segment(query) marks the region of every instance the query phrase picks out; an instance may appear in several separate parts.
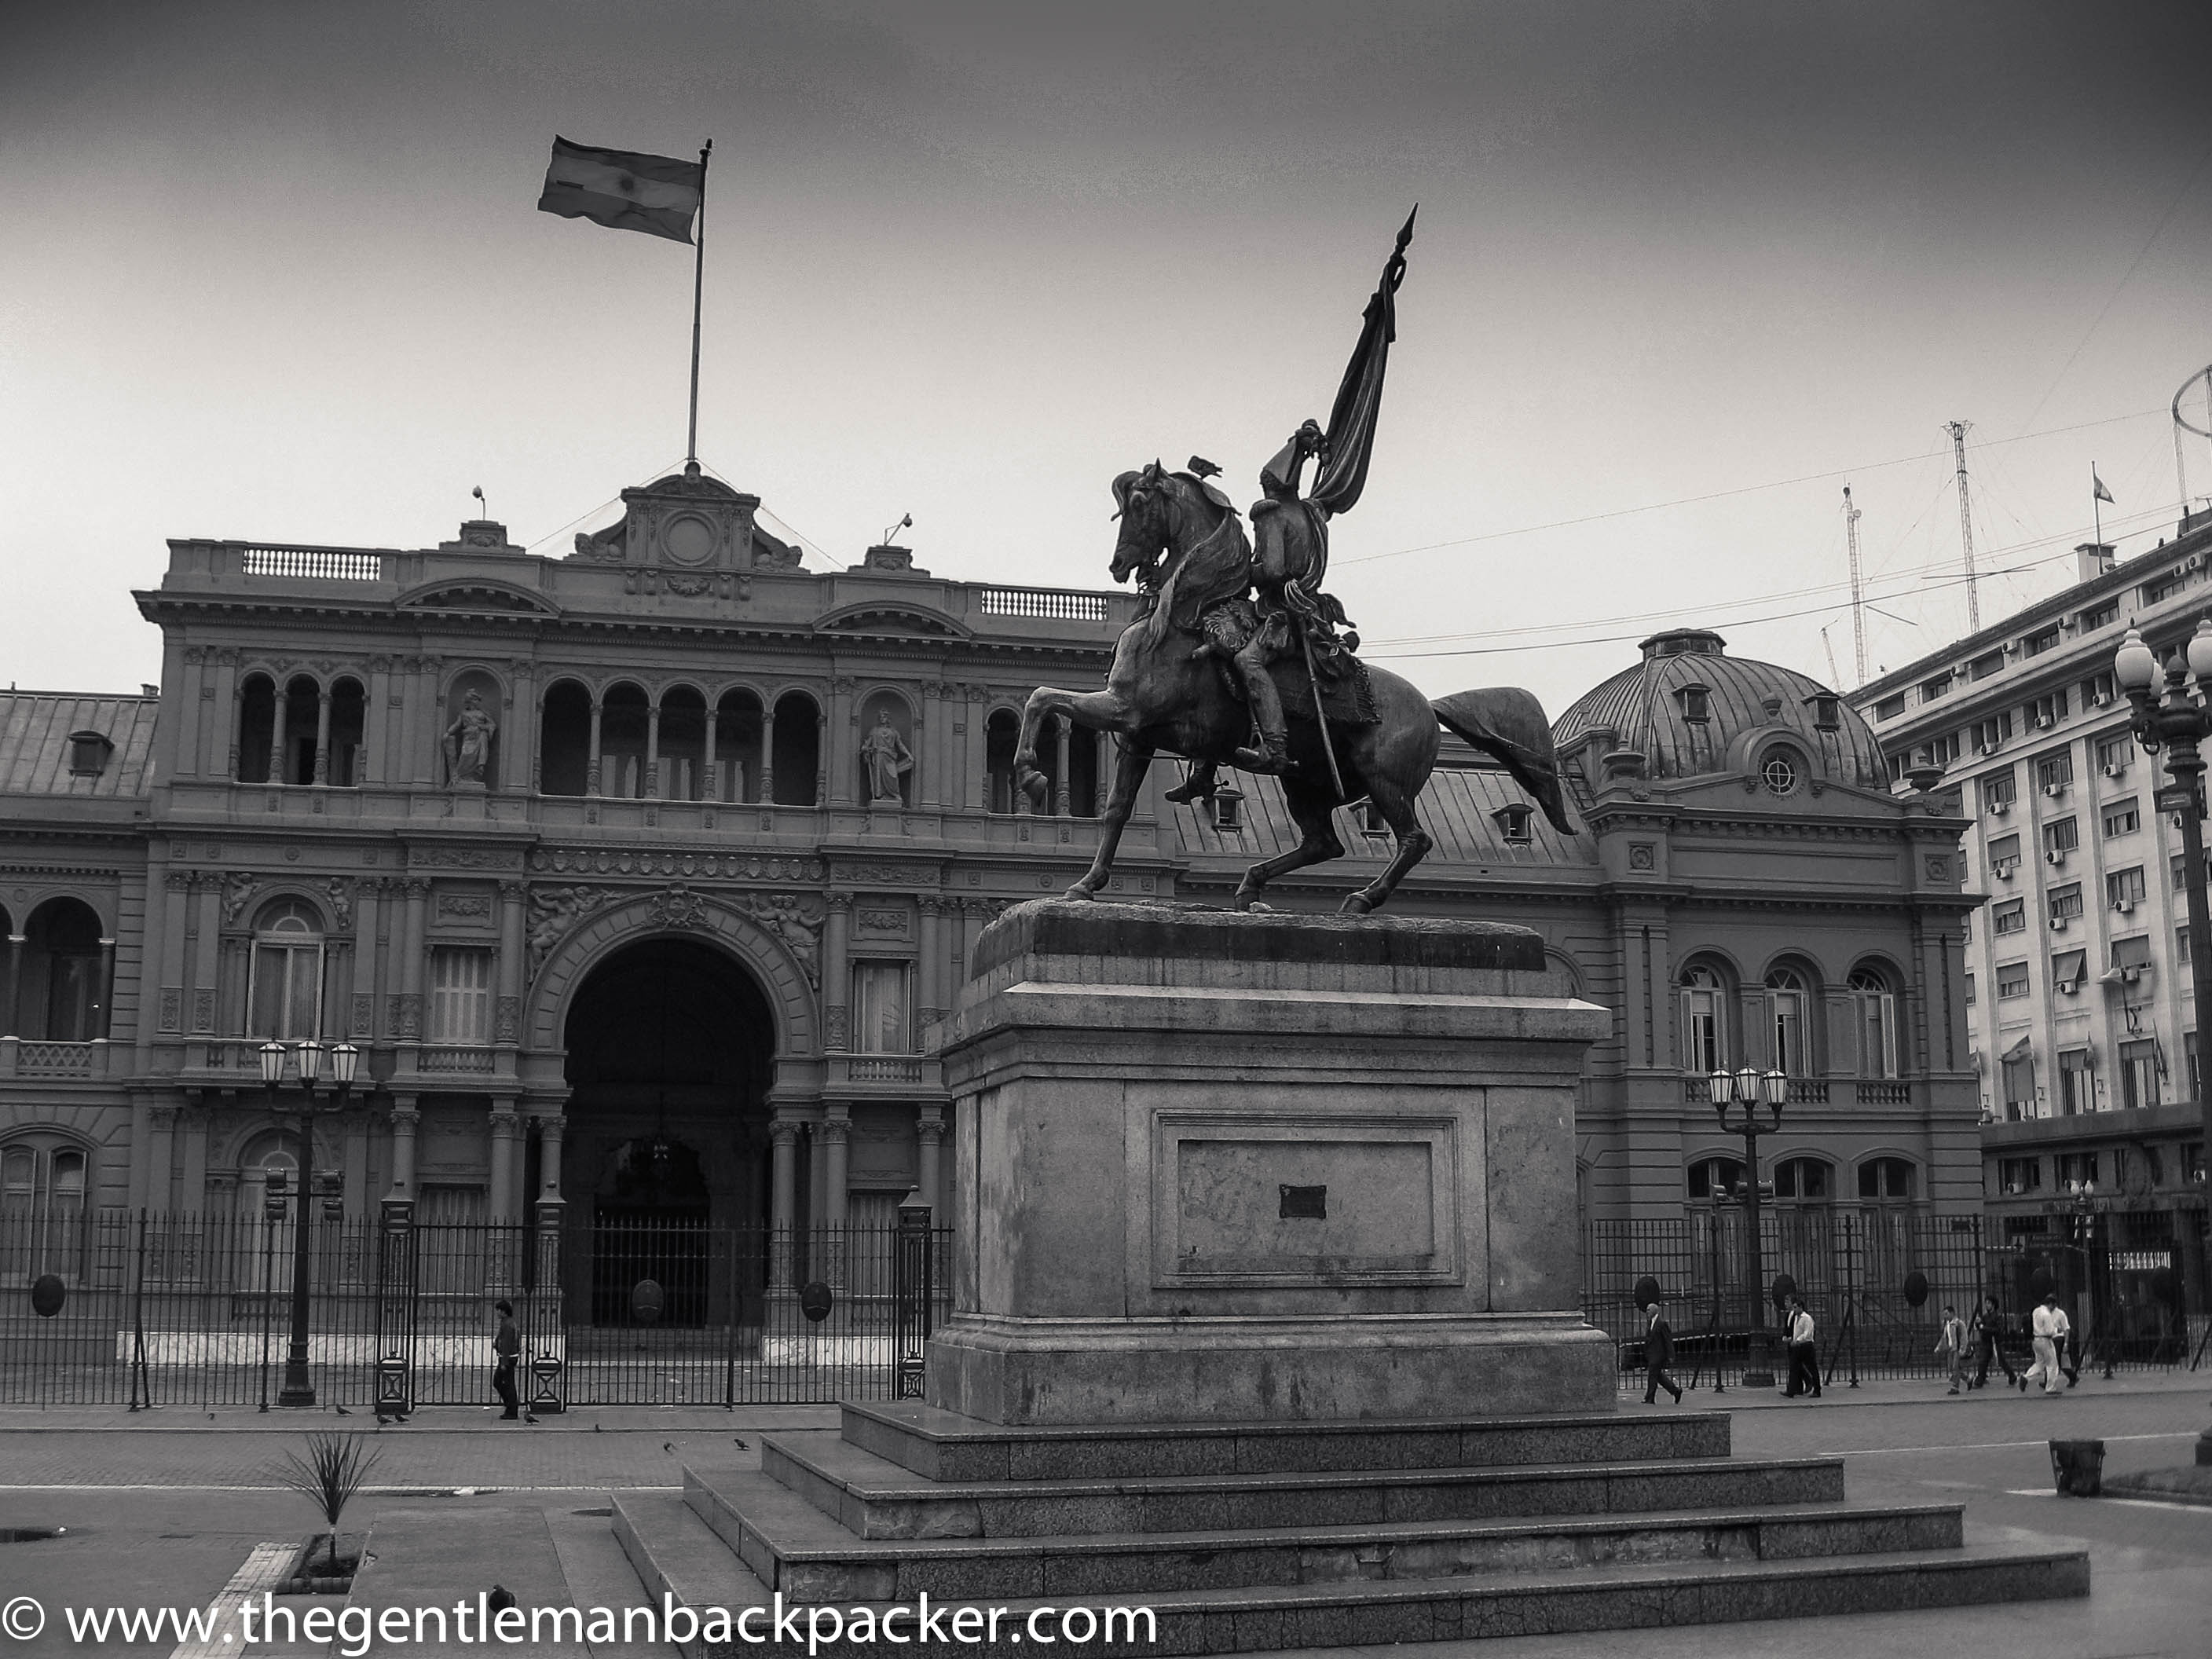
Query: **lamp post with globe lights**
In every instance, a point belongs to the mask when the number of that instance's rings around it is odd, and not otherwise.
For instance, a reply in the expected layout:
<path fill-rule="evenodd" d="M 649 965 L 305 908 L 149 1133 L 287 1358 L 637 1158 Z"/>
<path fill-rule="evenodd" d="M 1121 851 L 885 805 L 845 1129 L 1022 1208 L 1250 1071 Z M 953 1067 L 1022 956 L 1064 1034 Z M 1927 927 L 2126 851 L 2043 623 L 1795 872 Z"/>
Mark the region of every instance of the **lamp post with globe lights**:
<path fill-rule="evenodd" d="M 258 1049 L 261 1074 L 272 1111 L 276 1108 L 288 1054 L 293 1059 L 299 1086 L 300 1182 L 295 1242 L 290 1327 L 283 1383 L 277 1402 L 281 1407 L 313 1407 L 317 1401 L 308 1368 L 311 1200 L 313 1196 L 313 1129 L 323 1061 L 326 1054 L 331 1064 L 333 1109 L 343 1109 L 356 1077 L 360 1051 L 351 1043 L 340 1042 L 326 1050 L 322 1043 L 310 1037 L 288 1048 L 284 1043 L 271 1040 Z"/>
<path fill-rule="evenodd" d="M 2183 878 L 2191 946 L 2192 1003 L 2200 1043 L 2212 1040 L 2212 905 L 2208 902 L 2203 837 L 2198 805 L 2206 766 L 2200 745 L 2212 732 L 2212 710 L 2190 695 L 2192 677 L 2203 690 L 2212 690 L 2212 619 L 2203 619 L 2182 651 L 2165 664 L 2163 695 L 2159 695 L 2160 663 L 2136 629 L 2130 629 L 2115 654 L 2114 678 L 2130 700 L 2133 736 L 2147 755 L 2165 751 L 2165 770 L 2175 787 L 2166 794 L 2179 821 L 2183 843 Z M 2209 1162 L 2212 1162 L 2212 1091 L 2197 1084 Z M 2212 1428 L 2199 1435 L 2197 1462 L 2212 1465 Z"/>
<path fill-rule="evenodd" d="M 1758 1137 L 1778 1132 L 1781 1113 L 1788 1097 L 1789 1078 L 1778 1067 L 1763 1072 L 1747 1065 L 1735 1072 L 1717 1071 L 1708 1079 L 1710 1097 L 1724 1133 L 1741 1134 L 1746 1141 L 1745 1261 L 1747 1309 L 1746 1367 L 1741 1380 L 1746 1387 L 1774 1386 L 1772 1336 L 1763 1319 L 1763 1304 Z M 1771 1121 L 1759 1121 L 1762 1106 Z"/>

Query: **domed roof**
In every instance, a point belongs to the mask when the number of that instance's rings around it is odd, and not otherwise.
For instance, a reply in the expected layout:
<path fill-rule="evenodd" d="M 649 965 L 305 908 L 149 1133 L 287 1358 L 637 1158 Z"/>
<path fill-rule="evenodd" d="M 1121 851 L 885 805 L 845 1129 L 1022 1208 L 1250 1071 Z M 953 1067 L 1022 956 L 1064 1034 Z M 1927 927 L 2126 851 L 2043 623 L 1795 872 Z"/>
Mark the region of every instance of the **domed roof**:
<path fill-rule="evenodd" d="M 1747 734 L 1790 732 L 1810 746 L 1835 781 L 1886 788 L 1887 775 L 1872 730 L 1838 694 L 1810 678 L 1778 665 L 1728 656 L 1722 635 L 1704 629 L 1661 632 L 1641 643 L 1642 661 L 1607 680 L 1577 701 L 1553 725 L 1554 744 L 1564 751 L 1595 729 L 1610 728 L 1621 748 L 1643 751 L 1650 777 L 1686 777 L 1741 769 L 1749 763 L 1738 746 Z"/>

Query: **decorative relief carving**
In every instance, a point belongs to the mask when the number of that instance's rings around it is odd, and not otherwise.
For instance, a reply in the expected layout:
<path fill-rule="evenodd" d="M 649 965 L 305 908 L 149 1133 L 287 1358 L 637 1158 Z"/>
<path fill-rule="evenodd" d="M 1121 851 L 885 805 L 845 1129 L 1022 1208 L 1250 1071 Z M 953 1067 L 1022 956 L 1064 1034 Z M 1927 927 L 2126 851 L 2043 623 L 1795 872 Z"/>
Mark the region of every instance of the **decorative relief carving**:
<path fill-rule="evenodd" d="M 518 1041 L 520 1000 L 514 996 L 500 996 L 495 1002 L 494 1037 L 496 1042 L 511 1043 Z"/>
<path fill-rule="evenodd" d="M 707 926 L 706 905 L 700 896 L 679 884 L 653 895 L 648 904 L 648 914 L 656 927 L 683 928 L 702 928 Z"/>
<path fill-rule="evenodd" d="M 857 915 L 857 925 L 863 933 L 904 934 L 908 930 L 908 918 L 903 911 L 872 909 L 860 911 Z"/>
<path fill-rule="evenodd" d="M 830 878 L 846 885 L 899 889 L 919 886 L 934 888 L 939 884 L 935 866 L 921 865 L 908 866 L 877 863 L 853 863 L 839 860 L 832 870 Z"/>
<path fill-rule="evenodd" d="M 1926 880 L 1933 881 L 1947 881 L 1950 876 L 1950 859 L 1947 854 L 1931 854 L 1924 856 L 1923 862 Z"/>
<path fill-rule="evenodd" d="M 408 863 L 412 867 L 473 869 L 515 869 L 521 862 L 519 852 L 511 849 L 441 846 L 415 846 L 409 848 Z"/>
<path fill-rule="evenodd" d="M 419 994 L 392 994 L 387 997 L 388 1022 L 392 1036 L 402 1042 L 420 1040 L 422 998 Z"/>
<path fill-rule="evenodd" d="M 196 1033 L 205 1033 L 212 1030 L 214 1024 L 215 1005 L 215 994 L 212 989 L 198 989 L 194 992 L 192 1022 L 192 1030 Z"/>
<path fill-rule="evenodd" d="M 727 854 L 648 848 L 540 848 L 532 850 L 528 867 L 541 873 L 659 876 L 686 878 L 773 880 L 811 883 L 823 879 L 824 867 L 820 859 L 737 853 Z"/>
<path fill-rule="evenodd" d="M 333 877 L 325 884 L 338 931 L 349 931 L 353 926 L 353 904 L 354 884 L 349 878 Z"/>
<path fill-rule="evenodd" d="M 1631 842 L 1628 848 L 1628 867 L 1632 870 L 1650 871 L 1656 867 L 1656 845 L 1650 842 Z"/>
<path fill-rule="evenodd" d="M 181 1030 L 182 991 L 180 987 L 163 987 L 160 994 L 160 1030 L 164 1032 L 178 1032 Z"/>
<path fill-rule="evenodd" d="M 460 893 L 438 893 L 435 902 L 436 915 L 440 921 L 455 920 L 488 919 L 491 912 L 492 900 L 489 895 Z"/>
<path fill-rule="evenodd" d="M 584 915 L 616 896 L 606 890 L 585 886 L 537 887 L 531 890 L 527 941 L 529 973 L 534 977 L 562 937 Z"/>
<path fill-rule="evenodd" d="M 829 1007 L 825 1014 L 825 1048 L 841 1051 L 847 1048 L 849 1026 L 849 1012 L 844 1006 Z"/>
<path fill-rule="evenodd" d="M 245 872 L 227 872 L 223 879 L 222 905 L 222 922 L 225 927 L 236 927 L 241 911 L 260 884 L 258 877 Z"/>
<path fill-rule="evenodd" d="M 366 993 L 354 994 L 351 999 L 350 1031 L 354 1036 L 365 1037 L 371 1035 L 374 1014 L 373 996 Z"/>

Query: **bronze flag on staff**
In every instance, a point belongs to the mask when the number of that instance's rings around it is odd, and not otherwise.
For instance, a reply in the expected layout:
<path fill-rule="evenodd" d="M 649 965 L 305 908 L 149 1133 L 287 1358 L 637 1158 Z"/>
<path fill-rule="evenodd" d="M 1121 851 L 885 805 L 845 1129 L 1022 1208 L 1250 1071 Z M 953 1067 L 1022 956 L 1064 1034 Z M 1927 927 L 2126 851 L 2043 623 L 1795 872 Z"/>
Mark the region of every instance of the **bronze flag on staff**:
<path fill-rule="evenodd" d="M 702 162 L 578 145 L 556 137 L 538 209 L 562 216 L 583 217 L 605 227 L 638 231 L 690 244 L 692 240 L 692 221 L 702 201 L 705 167 Z"/>
<path fill-rule="evenodd" d="M 1389 345 L 1395 341 L 1395 295 L 1407 270 L 1406 253 L 1419 210 L 1417 204 L 1398 235 L 1376 289 L 1365 310 L 1363 328 L 1335 398 L 1325 434 L 1325 458 L 1306 498 L 1334 516 L 1351 510 L 1363 493 L 1376 428 Z"/>

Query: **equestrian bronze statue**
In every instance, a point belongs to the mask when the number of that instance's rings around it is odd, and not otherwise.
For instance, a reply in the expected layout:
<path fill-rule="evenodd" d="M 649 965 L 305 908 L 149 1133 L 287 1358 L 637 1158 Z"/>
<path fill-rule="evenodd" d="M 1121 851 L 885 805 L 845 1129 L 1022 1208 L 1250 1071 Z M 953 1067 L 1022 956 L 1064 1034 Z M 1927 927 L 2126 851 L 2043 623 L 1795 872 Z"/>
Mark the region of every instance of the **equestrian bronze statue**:
<path fill-rule="evenodd" d="M 1037 744 L 1048 718 L 1116 735 L 1120 757 L 1093 865 L 1066 896 L 1089 899 L 1107 883 L 1121 836 L 1155 754 L 1177 755 L 1192 763 L 1190 776 L 1167 798 L 1185 803 L 1214 793 L 1220 765 L 1276 776 L 1303 839 L 1297 848 L 1248 869 L 1236 897 L 1247 908 L 1275 876 L 1343 855 L 1332 821 L 1335 809 L 1365 799 L 1390 828 L 1395 854 L 1379 877 L 1344 900 L 1343 910 L 1363 914 L 1381 906 L 1432 845 L 1415 811 L 1440 750 L 1440 724 L 1501 763 L 1561 833 L 1572 833 L 1547 718 L 1534 696 L 1511 688 L 1473 690 L 1431 702 L 1402 678 L 1361 662 L 1341 604 L 1323 592 L 1329 518 L 1353 506 L 1364 488 L 1413 220 L 1409 217 L 1386 264 L 1325 431 L 1308 420 L 1263 470 L 1251 539 L 1229 498 L 1208 480 L 1220 470 L 1194 456 L 1188 471 L 1167 472 L 1158 461 L 1113 480 L 1121 531 L 1109 569 L 1117 583 L 1135 580 L 1146 600 L 1118 641 L 1103 691 L 1086 693 L 1040 687 L 1027 701 L 1014 759 L 1017 781 L 1033 804 L 1042 805 L 1048 784 L 1037 765 Z M 1310 495 L 1299 494 L 1307 459 L 1319 464 Z"/>

